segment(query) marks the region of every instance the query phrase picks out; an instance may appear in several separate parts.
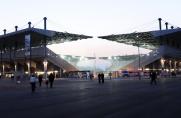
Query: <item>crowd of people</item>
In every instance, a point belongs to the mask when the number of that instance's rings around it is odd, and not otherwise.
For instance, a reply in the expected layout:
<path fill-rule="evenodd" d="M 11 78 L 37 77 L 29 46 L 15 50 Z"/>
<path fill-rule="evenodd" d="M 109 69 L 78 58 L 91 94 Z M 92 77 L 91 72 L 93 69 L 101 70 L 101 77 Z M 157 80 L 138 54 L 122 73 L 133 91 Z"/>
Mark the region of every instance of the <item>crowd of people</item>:
<path fill-rule="evenodd" d="M 50 73 L 45 79 L 43 75 L 38 75 L 38 76 L 35 74 L 31 74 L 30 78 L 29 82 L 30 80 L 31 90 L 33 92 L 35 92 L 36 88 L 36 84 L 40 85 L 38 86 L 41 87 L 43 82 L 44 82 L 47 88 L 53 88 L 53 84 L 55 79 L 55 75 L 54 73 Z M 152 84 L 157 85 L 157 80 L 158 82 L 157 78 L 163 77 L 159 75 L 163 75 L 155 71 L 150 71 L 149 74 L 150 84 L 152 85 L 154 85 Z M 105 82 L 105 76 L 103 72 L 101 72 L 96 74 L 98 75 L 95 77 L 93 76 L 95 75 L 91 74 L 89 76 L 91 81 L 94 78 L 97 78 L 99 84 L 103 83 L 102 84 Z M 22 77 L 18 76 L 16 78 L 16 83 L 19 84 L 21 83 L 21 79 L 20 78 Z M 108 77 L 111 81 L 112 77 L 112 73 L 110 73 L 112 72 L 108 73 Z M 173 76 L 176 74 L 174 73 L 171 75 Z"/>
<path fill-rule="evenodd" d="M 32 92 L 34 92 L 36 87 L 36 83 L 39 82 L 39 87 L 43 86 L 42 85 L 43 79 L 43 75 L 39 75 L 37 78 L 33 73 L 30 78 L 30 82 L 32 90 Z M 47 87 L 48 89 L 48 87 L 52 88 L 53 86 L 54 81 L 55 77 L 56 76 L 52 73 L 51 72 L 48 76 L 48 79 L 45 79 L 45 83 Z M 149 76 L 150 80 L 150 84 L 152 84 L 150 85 L 155 84 L 156 86 L 157 82 L 157 73 L 155 71 L 151 71 Z M 99 73 L 98 74 L 97 79 L 98 77 L 98 82 L 99 84 L 104 83 L 105 79 L 104 81 L 104 73 L 103 72 Z M 109 74 L 110 80 L 112 75 L 112 74 L 109 73 Z M 92 76 L 91 78 L 93 78 Z"/>
<path fill-rule="evenodd" d="M 99 83 L 104 83 L 104 73 L 99 73 L 98 75 L 98 79 Z"/>
<path fill-rule="evenodd" d="M 39 83 L 39 87 L 43 86 L 42 85 L 43 79 L 43 75 L 39 75 L 38 77 L 34 74 L 32 74 L 30 78 L 31 89 L 33 93 L 34 91 L 35 93 L 36 87 L 36 83 L 38 82 Z M 47 87 L 48 89 L 48 87 L 53 88 L 54 78 L 55 80 L 55 75 L 52 73 L 51 72 L 47 79 L 45 79 L 45 83 Z"/>

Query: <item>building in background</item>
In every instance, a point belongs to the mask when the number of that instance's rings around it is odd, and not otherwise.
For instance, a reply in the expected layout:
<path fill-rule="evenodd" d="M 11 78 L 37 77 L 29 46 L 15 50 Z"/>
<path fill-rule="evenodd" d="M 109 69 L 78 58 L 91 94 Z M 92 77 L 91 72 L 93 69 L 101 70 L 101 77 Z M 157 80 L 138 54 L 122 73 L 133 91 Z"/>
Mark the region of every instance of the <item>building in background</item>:
<path fill-rule="evenodd" d="M 5 28 L 4 31 L 4 35 L 0 35 L 0 73 L 1 77 L 20 76 L 28 76 L 32 73 L 41 74 L 43 74 L 45 78 L 47 78 L 47 74 L 52 72 L 59 76 L 60 77 L 63 72 L 70 71 L 75 71 L 79 70 L 46 47 L 46 46 L 55 43 L 60 43 L 66 41 L 73 41 L 81 39 L 92 38 L 89 36 L 81 35 L 64 32 L 60 32 L 49 30 L 47 30 L 46 26 L 46 22 L 47 18 L 45 17 L 43 21 L 44 21 L 44 29 L 40 29 L 32 27 L 31 26 L 31 22 L 28 22 L 28 28 L 20 30 L 19 31 L 17 26 L 15 26 L 15 32 L 8 33 L 7 35 L 6 30 Z"/>
<path fill-rule="evenodd" d="M 168 23 L 164 23 L 166 24 L 166 29 L 162 31 L 161 20 L 159 17 L 159 24 L 160 30 L 144 32 L 135 32 L 127 34 L 112 35 L 104 36 L 99 36 L 99 38 L 105 39 L 118 42 L 120 43 L 124 43 L 129 45 L 133 45 L 138 47 L 138 53 L 134 60 L 130 63 L 126 65 L 119 68 L 120 70 L 137 71 L 143 71 L 154 70 L 158 72 L 159 73 L 166 73 L 173 74 L 173 75 L 177 73 L 177 74 L 181 73 L 181 40 L 180 42 L 181 34 L 181 29 L 179 28 L 174 28 L 172 25 L 171 29 L 168 29 Z M 149 54 L 141 55 L 139 49 L 141 47 L 152 50 Z"/>

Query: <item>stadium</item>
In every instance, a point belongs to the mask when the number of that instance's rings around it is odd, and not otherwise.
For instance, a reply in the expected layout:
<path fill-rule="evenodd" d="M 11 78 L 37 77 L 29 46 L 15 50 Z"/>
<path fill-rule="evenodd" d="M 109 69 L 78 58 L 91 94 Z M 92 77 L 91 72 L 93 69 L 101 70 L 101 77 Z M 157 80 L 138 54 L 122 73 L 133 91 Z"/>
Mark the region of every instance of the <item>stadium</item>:
<path fill-rule="evenodd" d="M 63 56 L 62 57 L 70 63 L 75 66 L 81 70 L 89 70 L 98 72 L 103 71 L 106 73 L 110 72 L 115 73 L 113 77 L 117 77 L 122 76 L 128 73 L 130 74 L 127 76 L 138 76 L 142 75 L 148 77 L 150 71 L 156 71 L 159 75 L 164 76 L 172 76 L 179 75 L 181 71 L 181 59 L 180 61 L 181 53 L 181 43 L 179 39 L 181 35 L 180 36 L 180 31 L 181 31 L 179 27 L 174 28 L 172 25 L 170 29 L 168 27 L 168 22 L 165 22 L 165 29 L 162 29 L 162 19 L 160 18 L 158 19 L 159 23 L 159 30 L 156 30 L 144 32 L 135 32 L 126 34 L 122 34 L 114 35 L 115 34 L 104 36 L 100 36 L 97 38 L 107 39 L 105 40 L 115 41 L 119 43 L 124 43 L 124 44 L 136 46 L 137 48 L 138 53 L 134 55 L 126 55 L 106 57 L 84 57 L 67 55 Z M 139 50 L 142 48 L 148 49 L 151 51 L 149 52 L 144 54 Z"/>
<path fill-rule="evenodd" d="M 46 47 L 52 44 L 65 42 L 66 41 L 75 41 L 83 39 L 92 38 L 92 36 L 89 36 L 64 32 L 60 32 L 46 29 L 46 22 L 47 18 L 45 16 L 44 20 L 44 29 L 42 29 L 31 27 L 31 22 L 28 22 L 28 28 L 20 30 L 15 25 L 15 31 L 7 34 L 4 28 L 4 34 L 0 36 L 1 68 L 1 77 L 22 76 L 27 76 L 32 73 L 41 74 L 46 78 L 48 74 L 53 72 L 58 77 L 72 77 L 81 78 L 80 76 L 84 75 L 87 77 L 93 73 L 95 78 L 98 72 L 104 72 L 108 77 L 108 73 L 112 73 L 114 78 L 122 76 L 138 76 L 146 74 L 150 71 L 157 71 L 157 73 L 161 73 L 163 75 L 175 75 L 181 73 L 181 44 L 180 40 L 181 34 L 181 29 L 172 27 L 168 30 L 168 23 L 165 23 L 167 28 L 163 30 L 161 23 L 162 19 L 159 17 L 159 30 L 150 31 L 144 32 L 136 32 L 124 34 L 115 34 L 104 36 L 100 36 L 97 38 L 113 41 L 130 45 L 137 47 L 137 54 L 129 55 L 121 55 L 105 57 L 93 56 L 88 57 L 57 54 L 52 50 Z M 141 53 L 141 48 L 149 49 L 151 51 L 145 54 Z"/>

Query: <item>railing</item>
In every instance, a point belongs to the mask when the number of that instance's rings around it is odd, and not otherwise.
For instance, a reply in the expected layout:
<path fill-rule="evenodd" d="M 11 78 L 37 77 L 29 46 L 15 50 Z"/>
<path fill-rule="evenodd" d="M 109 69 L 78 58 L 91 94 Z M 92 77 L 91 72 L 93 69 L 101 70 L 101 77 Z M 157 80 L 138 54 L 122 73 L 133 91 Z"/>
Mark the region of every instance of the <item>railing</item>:
<path fill-rule="evenodd" d="M 30 58 L 30 57 L 28 54 L 26 57 L 25 52 L 25 50 L 23 49 L 19 49 L 21 50 L 14 51 L 12 50 L 10 54 L 10 51 L 6 51 L 3 53 L 2 54 L 2 60 L 4 61 L 12 59 L 19 59 Z M 31 57 L 34 57 L 32 58 L 37 57 L 44 57 L 45 53 L 44 52 L 44 48 L 42 47 L 36 47 L 32 48 L 31 55 Z"/>
<path fill-rule="evenodd" d="M 145 55 L 140 57 L 140 67 L 142 67 L 158 59 L 159 57 L 160 59 L 160 55 L 161 57 L 163 50 L 162 52 L 162 47 L 159 48 L 154 50 L 147 54 L 145 54 Z M 136 60 L 129 64 L 124 67 L 124 68 L 128 68 L 137 69 L 139 68 L 139 58 L 136 59 Z"/>
<path fill-rule="evenodd" d="M 72 65 L 68 63 L 68 62 L 64 60 L 58 55 L 54 53 L 54 52 L 47 48 L 47 60 L 48 60 L 57 65 L 58 63 L 59 67 L 65 68 L 63 69 L 71 71 L 77 70 L 79 69 L 77 69 Z"/>
<path fill-rule="evenodd" d="M 120 69 L 121 67 L 125 67 L 124 66 L 129 64 L 129 63 L 133 62 L 133 60 L 125 61 L 127 60 L 122 61 L 124 60 L 112 60 L 111 64 L 112 62 L 112 65 L 107 69 L 105 70 L 108 71 L 116 71 Z"/>
<path fill-rule="evenodd" d="M 169 55 L 167 56 L 176 57 L 181 57 L 181 51 L 180 49 L 172 48 L 174 47 L 164 46 L 160 46 L 159 48 L 152 51 L 150 53 L 146 54 L 140 58 L 140 66 L 143 67 L 151 63 L 151 62 L 155 62 L 154 61 L 159 59 L 160 58 Z M 131 68 L 138 69 L 139 67 L 139 61 L 138 57 L 135 61 L 125 66 L 124 68 L 128 68 L 126 67 Z"/>

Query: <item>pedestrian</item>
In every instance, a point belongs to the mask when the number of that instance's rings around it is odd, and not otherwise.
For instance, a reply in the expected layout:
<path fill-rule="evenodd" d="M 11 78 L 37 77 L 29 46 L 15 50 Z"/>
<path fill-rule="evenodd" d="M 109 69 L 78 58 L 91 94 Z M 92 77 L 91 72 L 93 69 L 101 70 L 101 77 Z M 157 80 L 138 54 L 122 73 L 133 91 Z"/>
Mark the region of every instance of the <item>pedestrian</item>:
<path fill-rule="evenodd" d="M 150 83 L 152 86 L 153 82 L 156 86 L 157 82 L 156 81 L 157 77 L 157 73 L 154 71 L 152 72 L 150 72 L 150 76 L 151 80 Z"/>
<path fill-rule="evenodd" d="M 39 75 L 38 78 L 39 83 L 39 87 L 41 87 L 42 80 L 43 76 L 41 75 Z"/>
<path fill-rule="evenodd" d="M 100 85 L 101 82 L 101 74 L 99 72 L 98 77 L 98 81 Z"/>
<path fill-rule="evenodd" d="M 45 82 L 47 88 L 48 88 L 49 82 L 49 81 L 46 77 Z"/>
<path fill-rule="evenodd" d="M 90 79 L 91 81 L 94 77 L 92 72 L 90 75 Z"/>
<path fill-rule="evenodd" d="M 36 78 L 34 74 L 32 74 L 30 78 L 31 89 L 33 93 L 34 91 L 35 93 L 36 85 Z"/>
<path fill-rule="evenodd" d="M 110 71 L 109 75 L 111 81 L 112 78 L 112 73 Z"/>
<path fill-rule="evenodd" d="M 103 84 L 104 82 L 104 73 L 102 71 L 101 76 L 101 80 Z"/>
<path fill-rule="evenodd" d="M 52 72 L 49 76 L 50 88 L 54 87 L 53 86 L 53 84 L 55 76 L 54 76 Z"/>

